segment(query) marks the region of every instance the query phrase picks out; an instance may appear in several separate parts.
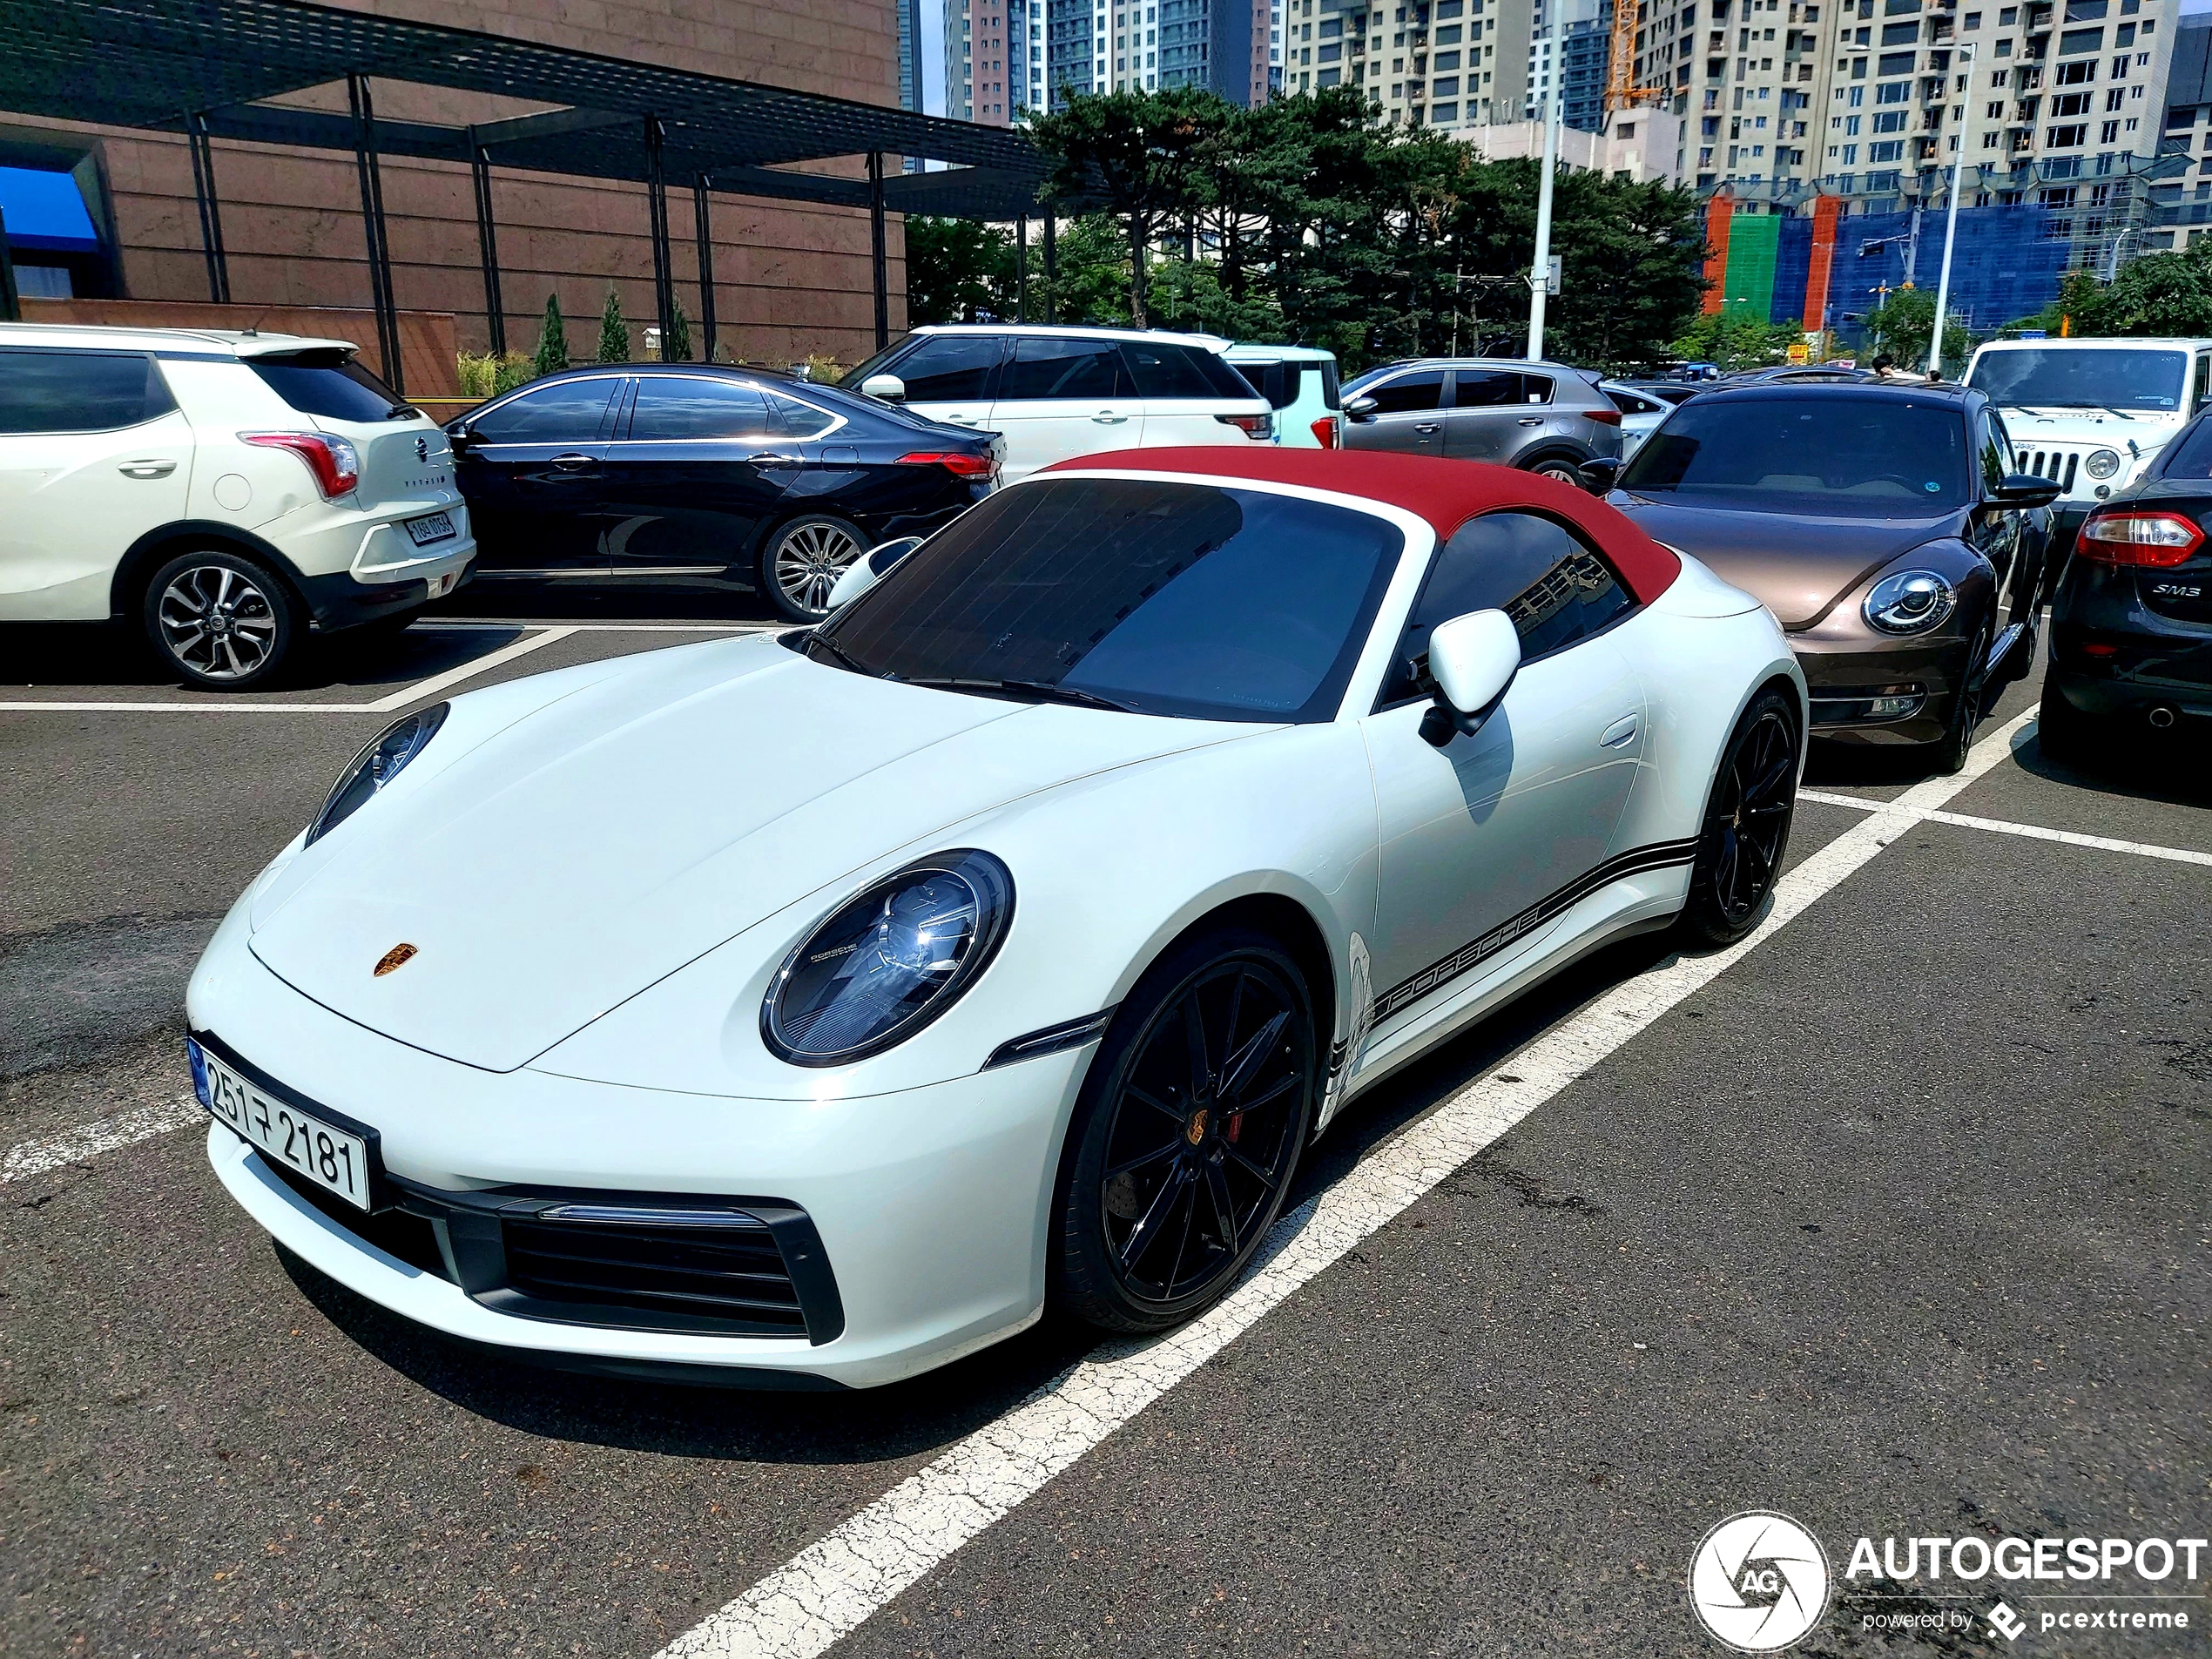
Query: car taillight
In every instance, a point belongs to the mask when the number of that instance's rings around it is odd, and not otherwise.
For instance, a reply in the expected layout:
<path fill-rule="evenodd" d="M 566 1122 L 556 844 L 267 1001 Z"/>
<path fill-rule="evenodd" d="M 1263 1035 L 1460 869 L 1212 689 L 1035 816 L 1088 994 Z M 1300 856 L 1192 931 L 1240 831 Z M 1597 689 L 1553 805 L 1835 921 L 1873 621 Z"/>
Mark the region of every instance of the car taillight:
<path fill-rule="evenodd" d="M 1332 415 L 1315 420 L 1311 424 L 1311 430 L 1319 447 L 1324 449 L 1332 449 L 1338 447 L 1339 435 L 1338 428 L 1339 417 Z"/>
<path fill-rule="evenodd" d="M 255 446 L 289 450 L 300 457 L 314 477 L 320 492 L 326 500 L 334 501 L 355 489 L 360 481 L 360 462 L 355 447 L 344 437 L 308 432 L 251 432 L 238 434 L 240 442 Z"/>
<path fill-rule="evenodd" d="M 912 452 L 899 457 L 896 465 L 941 465 L 958 475 L 968 477 L 986 477 L 993 475 L 997 470 L 995 456 L 988 453 L 941 452 Z"/>
<path fill-rule="evenodd" d="M 1618 408 L 1594 408 L 1583 411 L 1588 419 L 1597 424 L 1616 427 L 1622 425 L 1622 415 Z"/>
<path fill-rule="evenodd" d="M 1271 441 L 1273 435 L 1273 417 L 1271 414 L 1252 415 L 1218 414 L 1214 417 L 1221 423 L 1239 428 L 1249 438 L 1261 442 Z"/>
<path fill-rule="evenodd" d="M 2205 542 L 2204 533 L 2193 520 L 2175 512 L 2121 511 L 2094 512 L 2086 521 L 2077 536 L 2077 547 L 2084 556 L 2118 565 L 2157 568 L 2178 566 L 2188 561 Z"/>

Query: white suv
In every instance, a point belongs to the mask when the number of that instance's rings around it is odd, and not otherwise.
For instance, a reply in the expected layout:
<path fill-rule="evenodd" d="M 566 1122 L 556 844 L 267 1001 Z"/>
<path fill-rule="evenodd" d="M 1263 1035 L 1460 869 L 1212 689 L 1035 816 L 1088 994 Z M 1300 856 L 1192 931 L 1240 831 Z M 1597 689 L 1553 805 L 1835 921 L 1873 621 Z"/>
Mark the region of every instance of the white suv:
<path fill-rule="evenodd" d="M 1222 355 L 1232 342 L 1210 335 L 1090 327 L 1013 326 L 932 326 L 916 329 L 843 377 L 842 387 L 903 405 L 927 419 L 998 432 L 1007 442 L 1001 482 L 1014 482 L 1042 467 L 1091 453 L 1134 448 L 1272 442 L 1272 407 Z"/>
<path fill-rule="evenodd" d="M 443 432 L 354 361 L 347 341 L 246 333 L 0 323 L 0 623 L 136 619 L 165 666 L 196 686 L 242 691 L 269 680 L 307 634 L 398 622 L 465 580 L 475 551 Z"/>

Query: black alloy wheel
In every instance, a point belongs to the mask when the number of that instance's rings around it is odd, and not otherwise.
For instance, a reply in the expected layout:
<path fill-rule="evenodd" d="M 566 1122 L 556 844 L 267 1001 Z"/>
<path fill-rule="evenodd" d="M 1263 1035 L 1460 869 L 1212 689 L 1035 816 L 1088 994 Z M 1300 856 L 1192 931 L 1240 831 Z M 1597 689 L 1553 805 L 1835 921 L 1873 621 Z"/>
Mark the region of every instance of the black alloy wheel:
<path fill-rule="evenodd" d="M 1989 656 L 1993 645 L 1995 624 L 1993 617 L 1985 620 L 1974 636 L 1959 678 L 1959 686 L 1943 735 L 1935 744 L 1936 768 L 1940 775 L 1955 775 L 1964 768 L 1973 742 L 1975 731 L 1983 718 L 1989 689 Z"/>
<path fill-rule="evenodd" d="M 1123 1006 L 1091 1067 L 1062 1166 L 1054 1279 L 1056 1302 L 1092 1323 L 1123 1332 L 1157 1332 L 1189 1317 L 1227 1292 L 1280 1212 L 1320 1095 L 1321 1069 L 1311 999 L 1298 967 L 1271 937 L 1238 928 L 1185 941 L 1149 973 Z"/>
<path fill-rule="evenodd" d="M 1740 720 L 1723 753 L 1709 799 L 1692 870 L 1690 891 L 1682 920 L 1692 936 L 1711 945 L 1730 945 L 1749 934 L 1759 922 L 1781 867 L 1794 813 L 1798 765 L 1798 740 L 1793 699 L 1771 689 L 1757 698 Z"/>

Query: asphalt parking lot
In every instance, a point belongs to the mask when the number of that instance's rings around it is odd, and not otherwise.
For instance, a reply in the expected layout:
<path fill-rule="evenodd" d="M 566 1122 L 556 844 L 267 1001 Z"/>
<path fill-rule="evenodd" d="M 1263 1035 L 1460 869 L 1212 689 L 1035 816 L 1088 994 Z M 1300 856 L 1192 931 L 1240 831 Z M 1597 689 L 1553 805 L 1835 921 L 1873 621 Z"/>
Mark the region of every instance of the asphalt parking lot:
<path fill-rule="evenodd" d="M 1683 1590 L 1691 1550 L 1716 1521 L 1749 1507 L 1787 1511 L 1842 1559 L 1859 1535 L 2205 1535 L 2212 1527 L 2212 767 L 2197 750 L 2117 753 L 2092 772 L 2049 763 L 2034 741 L 2033 683 L 2009 691 L 1962 779 L 1817 755 L 1773 918 L 1745 947 L 1688 959 L 1643 939 L 1591 960 L 1357 1106 L 1309 1162 L 1280 1235 L 1246 1286 L 1184 1332 L 1144 1345 L 1047 1326 L 917 1382 L 859 1396 L 727 1393 L 560 1376 L 453 1346 L 383 1314 L 274 1247 L 216 1184 L 181 1057 L 183 988 L 199 949 L 237 892 L 311 814 L 345 757 L 402 710 L 449 690 L 765 624 L 720 606 L 523 612 L 470 596 L 471 606 L 372 650 L 329 651 L 286 689 L 226 698 L 181 691 L 102 636 L 22 631 L 0 703 L 0 1651 L 32 1655 L 816 1654 L 899 1655 L 1713 1653 Z M 1803 1653 L 2202 1653 L 2206 1580 L 2164 1586 L 2187 1633 L 2044 1633 L 2032 1621 L 2080 1586 L 2005 1586 L 2029 1632 L 2008 1645 L 1983 1626 L 1993 1586 L 1849 1580 Z M 1908 1634 L 1871 1628 L 1879 1614 L 1958 1610 L 1966 1625 Z"/>

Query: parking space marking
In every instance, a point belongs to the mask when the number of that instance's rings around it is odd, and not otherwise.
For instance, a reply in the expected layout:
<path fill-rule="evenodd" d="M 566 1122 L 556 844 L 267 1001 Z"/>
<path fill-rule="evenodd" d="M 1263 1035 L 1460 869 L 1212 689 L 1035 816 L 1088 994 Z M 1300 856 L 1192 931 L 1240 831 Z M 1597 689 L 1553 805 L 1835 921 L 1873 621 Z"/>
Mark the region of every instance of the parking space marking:
<path fill-rule="evenodd" d="M 0 1184 L 27 1178 L 90 1159 L 100 1153 L 166 1134 L 206 1116 L 197 1100 L 188 1096 L 171 1103 L 148 1106 L 80 1127 L 58 1136 L 17 1144 L 0 1161 Z"/>
<path fill-rule="evenodd" d="M 799 624 L 784 623 L 698 624 L 669 623 L 579 623 L 560 624 L 571 632 L 651 633 L 656 632 L 702 633 L 748 633 L 779 631 Z M 531 619 L 436 618 L 417 622 L 414 627 L 426 631 L 457 631 L 475 629 L 504 630 L 549 625 Z"/>
<path fill-rule="evenodd" d="M 367 703 L 257 703 L 212 698 L 205 701 L 0 701 L 0 711 L 264 712 L 375 713 L 394 711 L 586 629 L 584 624 L 550 625 L 513 624 L 538 630 L 499 650 L 410 685 L 395 692 Z"/>
<path fill-rule="evenodd" d="M 2212 867 L 2212 853 L 2137 842 L 1946 811 L 1929 811 L 1919 815 L 1930 821 L 2078 846 Z M 1882 803 L 1814 791 L 1800 790 L 1798 799 L 1822 804 L 1847 806 L 1871 812 L 1878 809 Z"/>
<path fill-rule="evenodd" d="M 1776 883 L 1770 915 L 1751 937 L 1723 950 L 1675 961 L 1615 988 L 1371 1152 L 1345 1177 L 1277 1222 L 1246 1279 L 1223 1302 L 1191 1323 L 1152 1341 L 1110 1340 L 859 1512 L 662 1650 L 656 1659 L 814 1659 L 1131 1420 L 1305 1284 L 1442 1182 L 1490 1143 L 1766 940 L 1903 833 L 2000 763 L 2034 717 L 2031 710 L 1981 740 L 1959 774 L 1923 781 L 1830 843 Z"/>

